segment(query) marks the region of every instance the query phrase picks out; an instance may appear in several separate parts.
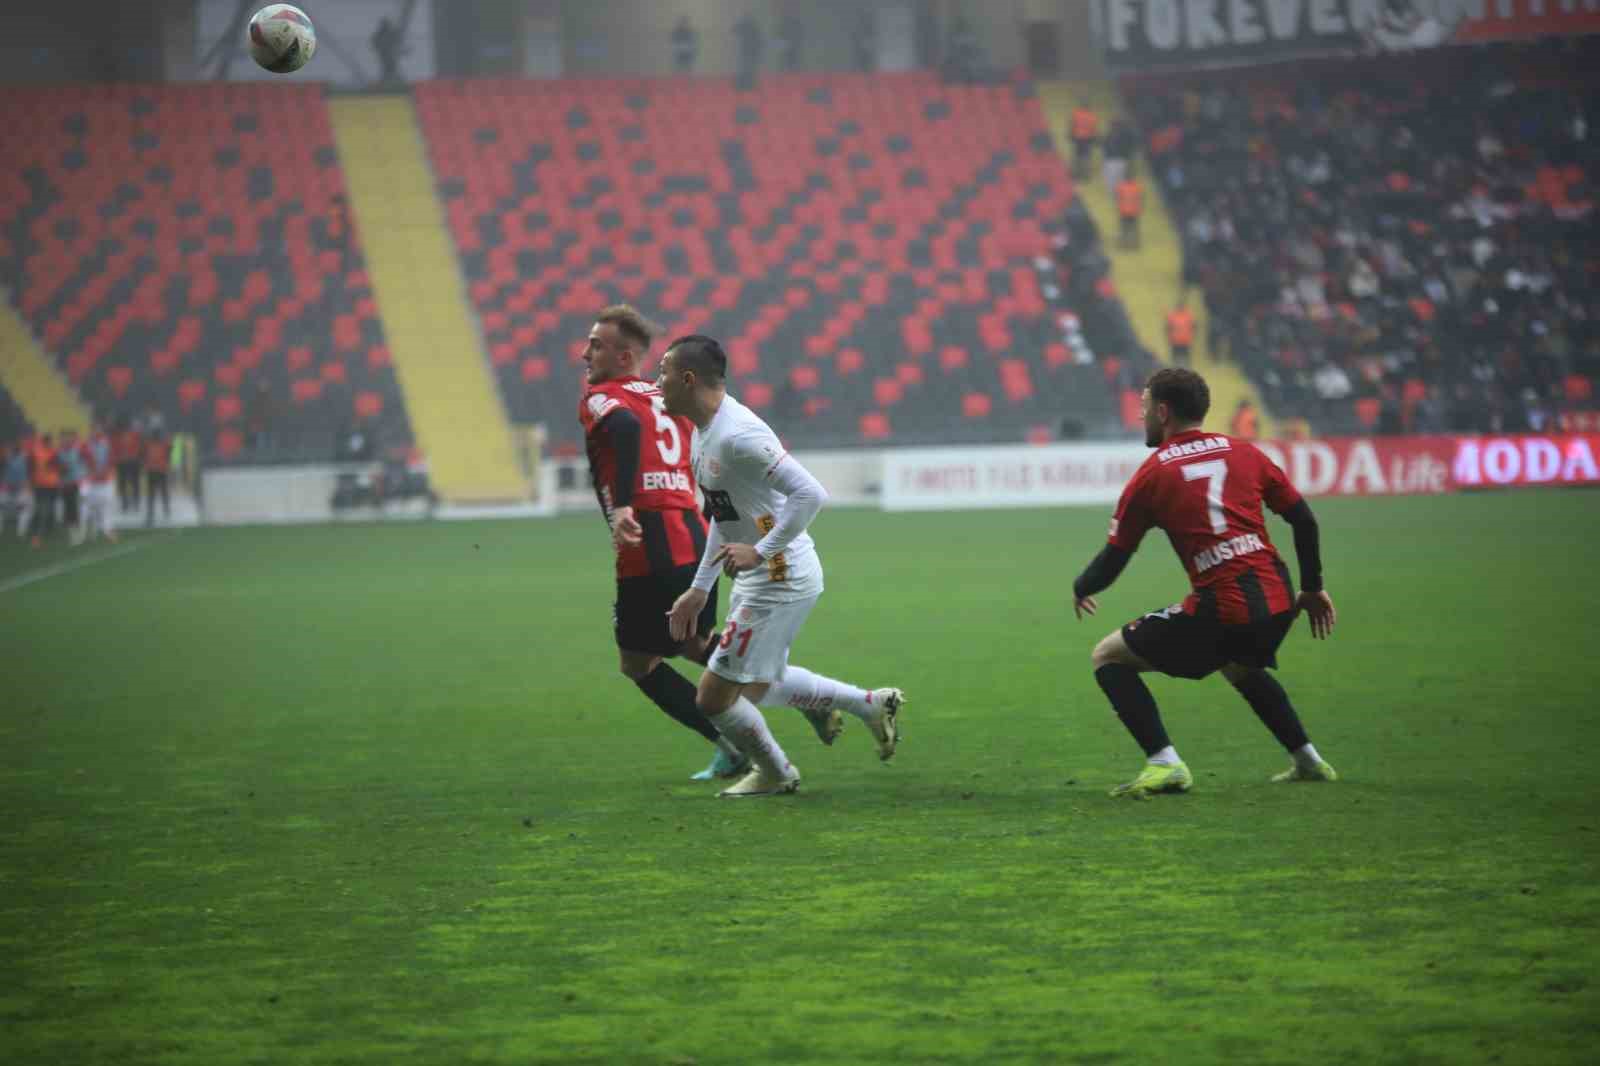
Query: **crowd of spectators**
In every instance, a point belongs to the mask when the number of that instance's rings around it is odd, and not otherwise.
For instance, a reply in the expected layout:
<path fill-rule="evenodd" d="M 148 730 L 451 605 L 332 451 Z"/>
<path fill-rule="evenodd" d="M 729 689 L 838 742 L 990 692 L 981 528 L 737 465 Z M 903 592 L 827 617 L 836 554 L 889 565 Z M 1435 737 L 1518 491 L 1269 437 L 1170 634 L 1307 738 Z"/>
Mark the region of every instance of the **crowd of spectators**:
<path fill-rule="evenodd" d="M 1590 409 L 1600 362 L 1600 263 L 1594 180 L 1599 171 L 1600 49 L 1583 40 L 1443 50 L 1438 53 L 1130 82 L 1127 87 L 1151 171 L 1182 227 L 1185 283 L 1201 291 L 1210 314 L 1209 355 L 1235 358 L 1253 376 L 1270 410 L 1281 417 L 1305 417 L 1321 432 L 1508 432 L 1549 428 L 1565 411 Z"/>

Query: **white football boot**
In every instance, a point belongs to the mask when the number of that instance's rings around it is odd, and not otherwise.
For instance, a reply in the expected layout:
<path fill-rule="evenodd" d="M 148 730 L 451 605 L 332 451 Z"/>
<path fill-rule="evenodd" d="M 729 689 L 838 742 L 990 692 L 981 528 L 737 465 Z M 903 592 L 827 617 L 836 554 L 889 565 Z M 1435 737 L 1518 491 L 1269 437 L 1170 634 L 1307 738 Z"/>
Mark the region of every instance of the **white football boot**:
<path fill-rule="evenodd" d="M 902 690 L 895 688 L 881 688 L 870 691 L 870 700 L 873 711 L 864 721 L 874 738 L 880 760 L 887 761 L 894 756 L 900 737 L 898 719 L 900 710 L 906 698 Z"/>
<path fill-rule="evenodd" d="M 782 795 L 795 793 L 798 789 L 801 778 L 799 772 L 791 764 L 787 775 L 770 775 L 759 768 L 753 770 L 736 783 L 718 793 L 719 798 L 752 798 Z"/>

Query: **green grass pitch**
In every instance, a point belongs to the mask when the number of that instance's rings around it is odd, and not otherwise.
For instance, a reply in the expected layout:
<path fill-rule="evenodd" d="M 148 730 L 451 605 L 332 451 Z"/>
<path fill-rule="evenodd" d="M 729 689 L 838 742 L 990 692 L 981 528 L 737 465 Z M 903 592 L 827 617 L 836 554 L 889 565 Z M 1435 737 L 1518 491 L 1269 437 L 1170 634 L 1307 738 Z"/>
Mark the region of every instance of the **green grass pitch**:
<path fill-rule="evenodd" d="M 1280 672 L 1316 743 L 1347 779 L 1336 786 L 1267 784 L 1288 760 L 1225 682 L 1152 681 L 1175 741 L 1198 778 L 1193 793 L 1136 804 L 1105 797 L 1140 761 L 1091 678 L 1088 650 L 1115 623 L 1178 600 L 1185 582 L 1163 538 L 1153 535 L 1091 623 L 1072 619 L 1069 580 L 1101 544 L 1107 509 L 920 515 L 827 511 L 816 526 L 829 588 L 795 648 L 794 661 L 835 676 L 909 690 L 900 756 L 880 766 L 859 723 L 824 751 L 795 711 L 768 712 L 806 781 L 793 799 L 729 804 L 687 778 L 710 753 L 614 672 L 608 551 L 599 519 L 204 531 L 136 538 L 137 552 L 0 593 L 0 946 L 0 1059 L 7 1063 L 1022 1063 L 1593 1063 L 1600 1031 L 1600 650 L 1596 650 L 1600 495 L 1541 493 L 1316 503 L 1340 626 L 1330 643 L 1291 634 Z M 80 556 L 7 542 L 0 549 L 0 582 Z"/>

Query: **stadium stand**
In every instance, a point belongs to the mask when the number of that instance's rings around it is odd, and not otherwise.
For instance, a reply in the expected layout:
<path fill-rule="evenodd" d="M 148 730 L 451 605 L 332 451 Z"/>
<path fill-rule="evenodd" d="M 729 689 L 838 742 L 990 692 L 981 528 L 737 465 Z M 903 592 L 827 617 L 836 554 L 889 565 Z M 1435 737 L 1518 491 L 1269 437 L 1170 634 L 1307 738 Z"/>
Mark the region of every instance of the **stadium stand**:
<path fill-rule="evenodd" d="M 0 277 L 24 318 L 85 398 L 103 417 L 158 408 L 174 430 L 194 432 L 212 459 L 331 456 L 337 430 L 363 417 L 387 446 L 407 445 L 412 438 L 354 233 L 338 209 L 343 185 L 320 86 L 230 85 L 168 87 L 124 85 L 8 88 L 8 121 L 0 132 Z"/>
<path fill-rule="evenodd" d="M 1212 316 L 1214 341 L 1248 370 L 1275 414 L 1307 418 L 1321 432 L 1509 431 L 1545 428 L 1567 408 L 1591 408 L 1600 367 L 1600 246 L 1593 181 L 1600 155 L 1593 73 L 1600 61 L 1594 40 L 1442 50 L 1436 53 L 1127 81 L 1124 88 L 1143 127 L 1149 162 L 1185 229 L 1185 278 L 1203 291 Z"/>
<path fill-rule="evenodd" d="M 0 383 L 0 443 L 13 443 L 23 438 L 30 430 L 30 424 L 10 392 Z"/>
<path fill-rule="evenodd" d="M 1072 275 L 1093 250 L 1094 232 L 1064 224 L 1074 200 L 1070 180 L 1027 84 L 947 86 L 926 72 L 900 75 L 777 75 L 746 92 L 721 79 L 432 82 L 416 89 L 419 114 L 485 339 L 514 420 L 545 423 L 555 441 L 572 446 L 582 341 L 598 307 L 617 300 L 632 301 L 674 333 L 710 332 L 728 346 L 737 394 L 780 426 L 792 445 L 1050 440 L 1067 423 L 1073 432 L 1123 432 L 1110 387 L 1122 367 L 1144 357 L 1122 317 L 1102 306 L 1068 307 L 1069 292 L 1097 305 L 1117 302 L 1105 272 Z"/>

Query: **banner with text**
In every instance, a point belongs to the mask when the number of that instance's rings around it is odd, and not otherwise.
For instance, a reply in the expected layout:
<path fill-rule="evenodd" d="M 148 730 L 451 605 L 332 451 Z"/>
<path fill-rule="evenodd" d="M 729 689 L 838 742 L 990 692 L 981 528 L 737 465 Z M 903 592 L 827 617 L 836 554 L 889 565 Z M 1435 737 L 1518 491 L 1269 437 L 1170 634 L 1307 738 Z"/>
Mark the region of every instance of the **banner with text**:
<path fill-rule="evenodd" d="M 1507 39 L 1600 32 L 1600 0 L 1097 0 L 1096 14 L 1104 53 L 1110 66 L 1126 71 L 1280 60 L 1304 55 L 1406 50 Z"/>
<path fill-rule="evenodd" d="M 1543 485 L 1600 485 L 1600 433 L 1480 437 L 1431 436 L 1260 442 L 1258 446 L 1288 474 L 1292 482 L 1307 496 L 1367 496 L 1436 494 L 1484 488 Z M 890 450 L 885 453 L 882 500 L 885 510 L 948 510 L 1114 503 L 1128 480 L 1150 453 L 1146 447 L 1133 444 Z"/>

